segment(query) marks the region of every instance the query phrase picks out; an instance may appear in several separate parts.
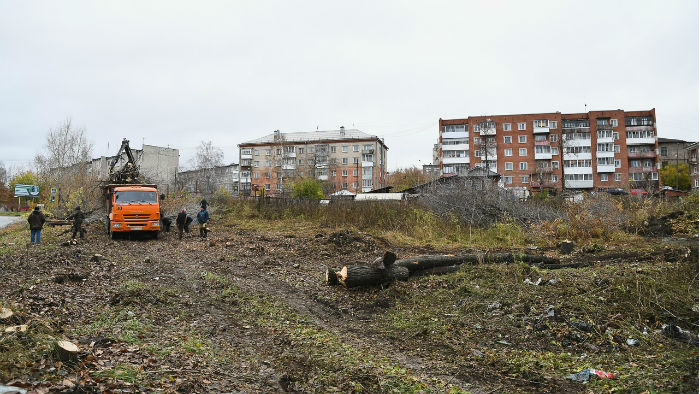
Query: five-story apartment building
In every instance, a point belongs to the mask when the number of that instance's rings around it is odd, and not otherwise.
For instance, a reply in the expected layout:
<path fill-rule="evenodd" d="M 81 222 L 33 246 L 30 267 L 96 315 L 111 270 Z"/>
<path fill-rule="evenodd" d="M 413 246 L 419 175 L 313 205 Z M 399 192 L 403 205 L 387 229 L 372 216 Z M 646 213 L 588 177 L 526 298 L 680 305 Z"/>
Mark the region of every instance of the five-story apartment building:
<path fill-rule="evenodd" d="M 328 182 L 332 190 L 346 189 L 352 192 L 365 192 L 386 186 L 387 160 L 387 147 L 382 139 L 355 129 L 346 129 L 341 126 L 339 130 L 285 133 L 276 131 L 266 136 L 239 144 L 240 164 L 240 195 L 249 195 L 257 190 L 264 190 L 266 195 L 284 196 L 289 181 L 299 177 L 310 177 Z"/>
<path fill-rule="evenodd" d="M 513 189 L 536 191 L 547 189 L 597 190 L 623 188 L 628 189 L 658 189 L 658 177 L 659 159 L 655 113 L 653 109 L 648 111 L 591 111 L 586 113 L 564 114 L 559 112 L 534 114 L 476 116 L 459 119 L 440 120 L 439 154 L 441 171 L 443 175 L 460 173 L 472 167 L 486 167 L 502 175 L 504 186 Z"/>

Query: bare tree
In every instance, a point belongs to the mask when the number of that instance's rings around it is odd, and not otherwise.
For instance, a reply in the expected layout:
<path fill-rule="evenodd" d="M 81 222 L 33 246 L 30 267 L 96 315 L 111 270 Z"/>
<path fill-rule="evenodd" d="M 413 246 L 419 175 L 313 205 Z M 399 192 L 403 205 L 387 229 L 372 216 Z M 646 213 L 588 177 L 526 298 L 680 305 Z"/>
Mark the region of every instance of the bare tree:
<path fill-rule="evenodd" d="M 63 207 L 69 200 L 71 204 L 83 204 L 87 202 L 93 202 L 97 205 L 99 190 L 97 182 L 99 174 L 91 168 L 90 158 L 92 154 L 93 144 L 87 140 L 85 129 L 80 127 L 74 127 L 72 120 L 68 118 L 53 129 L 49 130 L 44 147 L 44 151 L 35 157 L 35 162 L 39 178 L 50 187 L 55 187 L 59 189 L 58 200 L 59 207 Z"/>
<path fill-rule="evenodd" d="M 213 145 L 212 141 L 201 141 L 195 156 L 195 166 L 197 170 L 201 170 L 202 176 L 202 191 L 206 194 L 213 194 L 216 190 L 215 168 L 223 165 L 223 150 Z"/>

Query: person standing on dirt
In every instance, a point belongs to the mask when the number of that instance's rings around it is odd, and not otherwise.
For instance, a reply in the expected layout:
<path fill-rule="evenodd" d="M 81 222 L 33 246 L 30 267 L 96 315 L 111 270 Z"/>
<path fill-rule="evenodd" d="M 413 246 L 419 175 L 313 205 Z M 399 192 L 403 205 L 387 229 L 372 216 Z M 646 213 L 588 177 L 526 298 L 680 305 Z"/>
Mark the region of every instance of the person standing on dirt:
<path fill-rule="evenodd" d="M 178 235 L 179 239 L 182 239 L 183 235 L 183 231 L 184 232 L 187 225 L 187 212 L 185 208 L 183 208 L 181 212 L 178 215 L 176 219 L 176 225 L 178 229 Z"/>
<path fill-rule="evenodd" d="M 45 216 L 40 210 L 39 206 L 36 206 L 33 211 L 28 217 L 28 221 L 30 228 L 30 238 L 31 244 L 34 244 L 36 238 L 36 245 L 40 244 L 41 231 L 46 220 Z"/>
<path fill-rule="evenodd" d="M 73 219 L 72 232 L 72 239 L 76 239 L 76 235 L 80 232 L 80 239 L 84 239 L 85 230 L 83 227 L 83 222 L 85 218 L 84 214 L 78 205 L 75 209 L 74 213 L 67 218 L 69 220 Z"/>
<path fill-rule="evenodd" d="M 200 233 L 200 237 L 202 238 L 206 238 L 207 236 L 208 229 L 207 228 L 207 223 L 209 220 L 209 214 L 206 208 L 202 207 L 200 211 L 197 215 L 197 219 L 199 224 Z"/>
<path fill-rule="evenodd" d="M 201 202 L 201 207 L 206 210 L 208 205 L 207 201 L 205 200 L 207 199 L 202 199 Z"/>

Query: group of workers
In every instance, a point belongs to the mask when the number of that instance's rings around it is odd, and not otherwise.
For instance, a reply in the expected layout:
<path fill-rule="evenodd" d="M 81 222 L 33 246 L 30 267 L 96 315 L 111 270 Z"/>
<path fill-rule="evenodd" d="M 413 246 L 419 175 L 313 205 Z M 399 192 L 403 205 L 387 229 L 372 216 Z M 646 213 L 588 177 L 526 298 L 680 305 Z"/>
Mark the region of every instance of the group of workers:
<path fill-rule="evenodd" d="M 46 220 L 45 214 L 41 212 L 40 207 L 37 205 L 27 219 L 30 227 L 30 244 L 40 244 L 41 238 L 41 231 Z M 72 239 L 76 239 L 76 235 L 80 234 L 80 238 L 84 239 L 86 231 L 83 225 L 85 219 L 85 215 L 78 206 L 74 211 L 66 220 L 73 220 L 71 229 L 72 233 Z M 207 238 L 207 233 L 211 230 L 206 226 L 210 218 L 207 208 L 207 201 L 202 199 L 200 211 L 196 215 L 199 224 L 200 238 Z M 190 216 L 187 215 L 187 211 L 184 207 L 175 220 L 178 230 L 178 236 L 181 240 L 184 232 L 189 233 L 189 227 L 193 220 Z M 169 230 L 170 219 L 165 231 Z"/>

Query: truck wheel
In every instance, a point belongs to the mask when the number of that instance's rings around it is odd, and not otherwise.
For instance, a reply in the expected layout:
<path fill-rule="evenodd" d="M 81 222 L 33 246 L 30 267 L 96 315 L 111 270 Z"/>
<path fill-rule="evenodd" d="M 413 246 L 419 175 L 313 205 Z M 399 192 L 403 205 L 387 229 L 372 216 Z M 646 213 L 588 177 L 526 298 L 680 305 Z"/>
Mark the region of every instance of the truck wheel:
<path fill-rule="evenodd" d="M 158 239 L 160 231 L 154 231 L 153 234 L 153 239 Z"/>

